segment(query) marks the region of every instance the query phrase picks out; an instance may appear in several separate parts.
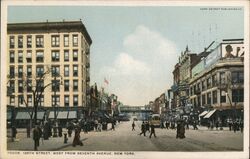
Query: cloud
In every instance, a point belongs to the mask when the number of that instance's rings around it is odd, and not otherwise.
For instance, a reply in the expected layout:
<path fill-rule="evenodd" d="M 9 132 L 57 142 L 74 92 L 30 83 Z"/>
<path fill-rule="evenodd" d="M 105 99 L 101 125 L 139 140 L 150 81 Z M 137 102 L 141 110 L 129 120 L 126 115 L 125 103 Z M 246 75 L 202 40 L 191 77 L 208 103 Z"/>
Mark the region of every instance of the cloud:
<path fill-rule="evenodd" d="M 123 47 L 121 51 L 117 56 L 114 61 L 100 70 L 100 76 L 108 77 L 110 81 L 109 91 L 118 95 L 119 100 L 125 104 L 132 105 L 143 105 L 147 104 L 151 100 L 153 100 L 170 87 L 172 83 L 172 71 L 177 60 L 176 47 L 174 43 L 156 31 L 152 30 L 145 26 L 140 25 L 136 27 L 134 32 L 124 38 Z"/>

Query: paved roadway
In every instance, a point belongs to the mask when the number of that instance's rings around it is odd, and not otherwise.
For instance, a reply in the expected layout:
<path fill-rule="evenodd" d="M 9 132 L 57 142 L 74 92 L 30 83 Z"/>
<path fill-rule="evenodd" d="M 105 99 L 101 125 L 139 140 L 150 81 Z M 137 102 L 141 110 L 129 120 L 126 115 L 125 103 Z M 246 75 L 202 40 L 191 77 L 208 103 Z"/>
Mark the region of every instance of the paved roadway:
<path fill-rule="evenodd" d="M 63 143 L 63 138 L 50 138 L 50 140 L 43 141 L 38 149 L 40 150 L 53 151 L 57 150 L 62 151 L 243 151 L 243 134 L 239 131 L 236 133 L 228 131 L 228 129 L 224 129 L 223 131 L 219 131 L 215 130 L 211 131 L 204 127 L 200 127 L 199 130 L 186 130 L 186 139 L 176 139 L 176 130 L 170 130 L 157 128 L 156 131 L 157 138 L 152 137 L 150 140 L 148 132 L 146 137 L 138 135 L 140 132 L 140 126 L 141 122 L 137 120 L 135 130 L 137 131 L 132 131 L 131 128 L 132 122 L 122 122 L 116 126 L 115 131 L 110 130 L 106 131 L 98 132 L 90 132 L 87 134 L 81 133 L 81 138 L 85 146 L 80 146 L 72 147 L 71 142 L 72 144 L 73 137 L 69 138 L 69 142 L 66 144 Z M 8 142 L 7 147 L 8 150 L 33 150 L 33 142 L 31 138 L 28 139 L 24 137 L 26 133 L 18 133 L 18 141 L 12 142 Z"/>

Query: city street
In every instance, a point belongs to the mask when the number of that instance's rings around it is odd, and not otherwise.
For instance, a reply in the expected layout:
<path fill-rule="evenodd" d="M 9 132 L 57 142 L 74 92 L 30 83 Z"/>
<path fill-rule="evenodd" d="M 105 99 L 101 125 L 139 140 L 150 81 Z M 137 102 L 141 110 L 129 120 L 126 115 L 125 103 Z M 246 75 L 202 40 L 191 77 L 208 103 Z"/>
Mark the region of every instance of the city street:
<path fill-rule="evenodd" d="M 72 145 L 73 137 L 69 138 L 67 145 L 63 143 L 63 137 L 51 138 L 48 140 L 40 141 L 40 145 L 38 150 L 43 151 L 243 151 L 243 134 L 239 131 L 235 132 L 229 131 L 227 127 L 222 131 L 214 129 L 215 130 L 207 130 L 207 127 L 199 127 L 199 130 L 193 130 L 191 125 L 189 130 L 186 130 L 186 138 L 182 139 L 176 139 L 176 130 L 171 130 L 156 128 L 156 132 L 157 138 L 152 137 L 150 140 L 148 132 L 146 137 L 138 135 L 140 132 L 140 126 L 141 122 L 137 120 L 135 130 L 133 132 L 131 127 L 132 121 L 129 122 L 122 122 L 117 124 L 114 131 L 111 130 L 99 132 L 92 131 L 87 134 L 81 133 L 81 139 L 85 145 L 73 147 Z M 18 132 L 17 139 L 19 141 L 12 142 L 8 141 L 8 150 L 22 150 L 26 151 L 29 150 L 33 151 L 33 142 L 32 138 L 25 138 L 26 134 L 24 128 L 22 133 Z M 111 125 L 108 127 L 111 128 Z"/>

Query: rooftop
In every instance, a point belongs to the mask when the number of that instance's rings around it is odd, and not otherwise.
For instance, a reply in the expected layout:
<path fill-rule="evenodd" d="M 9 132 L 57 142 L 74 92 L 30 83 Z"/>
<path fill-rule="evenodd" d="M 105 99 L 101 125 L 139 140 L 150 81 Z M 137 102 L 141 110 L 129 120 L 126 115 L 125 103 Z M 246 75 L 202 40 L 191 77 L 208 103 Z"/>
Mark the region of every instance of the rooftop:
<path fill-rule="evenodd" d="M 7 30 L 8 33 L 29 32 L 35 31 L 38 32 L 48 32 L 52 30 L 54 31 L 55 30 L 58 32 L 67 30 L 68 31 L 80 31 L 83 33 L 87 40 L 90 45 L 92 42 L 91 38 L 86 29 L 86 28 L 82 22 L 83 21 L 65 21 L 51 22 L 47 21 L 45 22 L 41 22 L 23 23 L 8 23 Z"/>

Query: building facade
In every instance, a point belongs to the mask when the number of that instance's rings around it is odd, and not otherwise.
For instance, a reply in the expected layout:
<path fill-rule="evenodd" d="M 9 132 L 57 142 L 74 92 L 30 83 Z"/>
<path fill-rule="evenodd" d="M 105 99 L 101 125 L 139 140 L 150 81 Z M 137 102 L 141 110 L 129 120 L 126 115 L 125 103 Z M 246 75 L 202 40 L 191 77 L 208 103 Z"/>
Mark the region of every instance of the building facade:
<path fill-rule="evenodd" d="M 189 98 L 194 108 L 198 110 L 218 110 L 222 113 L 216 118 L 220 118 L 224 122 L 230 118 L 242 118 L 243 113 L 244 99 L 244 60 L 243 39 L 239 39 L 235 40 L 223 40 L 207 57 L 203 59 L 193 69 L 196 72 L 190 81 L 189 94 Z M 199 67 L 199 69 L 196 68 Z"/>
<path fill-rule="evenodd" d="M 37 88 L 37 79 L 42 79 L 40 85 L 44 88 L 41 94 L 38 106 L 45 107 L 57 106 L 58 107 L 84 107 L 88 106 L 89 97 L 90 67 L 90 46 L 92 41 L 84 25 L 81 21 L 63 21 L 61 22 L 50 22 L 28 23 L 16 23 L 8 24 L 7 29 L 7 37 L 8 41 L 7 52 L 9 58 L 8 63 L 9 81 L 8 85 L 10 89 L 8 89 L 8 105 L 19 107 L 30 107 L 34 106 L 34 98 L 31 90 Z M 31 86 L 25 83 L 32 83 Z"/>

